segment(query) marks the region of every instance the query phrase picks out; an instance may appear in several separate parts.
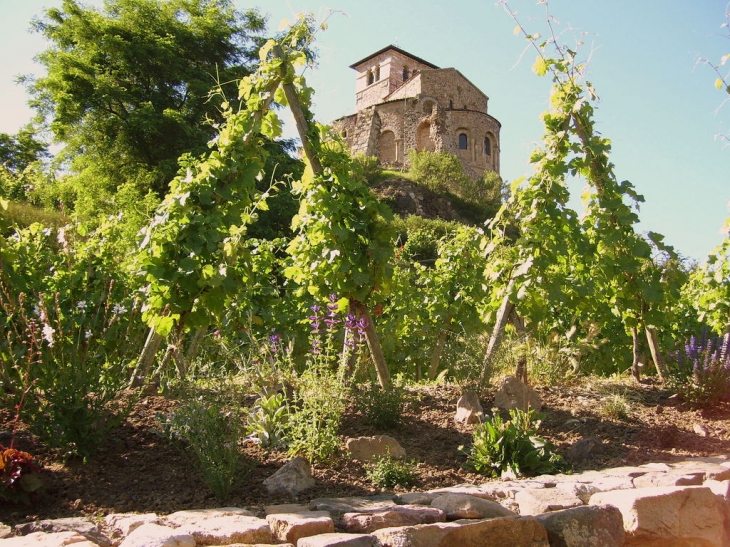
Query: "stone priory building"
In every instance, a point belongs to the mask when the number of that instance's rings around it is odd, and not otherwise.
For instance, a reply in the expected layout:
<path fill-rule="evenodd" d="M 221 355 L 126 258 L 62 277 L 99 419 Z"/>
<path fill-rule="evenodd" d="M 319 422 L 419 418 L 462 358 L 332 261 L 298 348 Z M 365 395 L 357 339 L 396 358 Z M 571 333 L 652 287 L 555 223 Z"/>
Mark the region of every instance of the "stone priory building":
<path fill-rule="evenodd" d="M 467 173 L 479 178 L 487 169 L 499 173 L 500 135 L 501 123 L 488 113 L 488 97 L 455 68 L 440 68 L 391 44 L 350 66 L 357 71 L 356 90 L 356 113 L 331 122 L 333 129 L 341 135 L 353 153 L 379 157 L 380 165 L 408 168 L 408 152 L 413 149 L 452 153 L 460 158 Z"/>

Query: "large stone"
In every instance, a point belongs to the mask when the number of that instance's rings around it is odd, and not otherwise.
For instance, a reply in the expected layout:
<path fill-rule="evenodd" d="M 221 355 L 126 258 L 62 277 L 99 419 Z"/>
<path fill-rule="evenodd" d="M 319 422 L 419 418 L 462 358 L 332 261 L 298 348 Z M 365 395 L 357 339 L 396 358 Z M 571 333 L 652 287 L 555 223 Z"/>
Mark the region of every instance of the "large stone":
<path fill-rule="evenodd" d="M 501 491 L 500 485 L 495 487 L 494 484 L 488 484 L 483 485 L 463 484 L 431 490 L 427 494 L 433 494 L 437 496 L 445 494 L 464 494 L 485 499 L 493 500 L 500 496 L 494 492 L 496 492 L 495 488 Z"/>
<path fill-rule="evenodd" d="M 624 527 L 627 533 L 625 546 L 658 547 L 721 547 L 730 545 L 730 538 L 724 527 L 725 514 L 723 501 L 708 488 L 703 486 L 689 486 L 685 487 L 660 487 L 597 493 L 592 496 L 590 501 L 591 505 L 613 505 L 621 511 Z"/>
<path fill-rule="evenodd" d="M 305 490 L 311 488 L 315 485 L 315 481 L 311 473 L 311 466 L 304 458 L 298 457 L 288 462 L 268 478 L 264 480 L 264 484 L 270 494 L 282 494 L 294 496 Z"/>
<path fill-rule="evenodd" d="M 234 507 L 226 507 L 222 508 L 200 509 L 185 510 L 174 512 L 162 518 L 164 522 L 177 526 L 181 526 L 190 523 L 196 523 L 203 519 L 230 516 L 255 516 L 252 512 L 246 509 Z"/>
<path fill-rule="evenodd" d="M 2 523 L 0 523 L 0 539 L 8 538 L 12 536 L 13 535 L 11 527 L 6 525 Z"/>
<path fill-rule="evenodd" d="M 310 501 L 309 505 L 309 509 L 313 511 L 328 511 L 337 520 L 341 518 L 345 513 L 371 513 L 386 510 L 396 506 L 393 495 L 376 495 L 378 496 L 364 497 L 360 498 L 356 497 L 346 498 L 318 498 Z"/>
<path fill-rule="evenodd" d="M 334 522 L 327 511 L 315 511 L 307 513 L 277 513 L 267 515 L 266 519 L 275 538 L 280 541 L 296 544 L 300 538 L 329 533 L 335 532 Z"/>
<path fill-rule="evenodd" d="M 152 523 L 146 523 L 133 530 L 121 543 L 118 547 L 196 547 L 196 541 L 192 535 L 180 530 Z"/>
<path fill-rule="evenodd" d="M 72 531 L 45 533 L 47 532 L 33 532 L 24 536 L 12 537 L 5 539 L 0 539 L 0 546 L 5 547 L 64 547 L 68 546 L 79 547 L 97 547 L 97 544 L 88 540 L 82 535 Z"/>
<path fill-rule="evenodd" d="M 446 514 L 440 509 L 433 507 L 405 506 L 396 506 L 389 510 L 372 513 L 347 513 L 343 515 L 341 525 L 344 530 L 351 533 L 369 533 L 382 528 L 426 524 L 446 521 Z"/>
<path fill-rule="evenodd" d="M 541 489 L 527 489 L 516 493 L 515 498 L 520 510 L 520 515 L 535 515 L 547 512 L 581 506 L 584 502 L 575 494 L 565 490 L 556 488 L 543 488 Z"/>
<path fill-rule="evenodd" d="M 390 455 L 391 457 L 400 459 L 405 457 L 405 451 L 395 438 L 385 435 L 377 435 L 379 436 L 350 438 L 346 442 L 346 448 L 353 460 L 364 461 L 370 461 L 378 457 Z"/>
<path fill-rule="evenodd" d="M 674 470 L 667 472 L 658 471 L 648 473 L 633 479 L 634 488 L 645 488 L 665 486 L 693 486 L 702 485 L 704 481 L 705 472 L 694 472 L 687 473 L 680 470 Z"/>
<path fill-rule="evenodd" d="M 600 451 L 602 447 L 602 443 L 601 439 L 595 436 L 589 436 L 581 439 L 571 446 L 567 453 L 566 458 L 573 463 L 584 461 Z"/>
<path fill-rule="evenodd" d="M 373 536 L 361 534 L 335 533 L 330 533 L 317 536 L 303 538 L 297 543 L 297 547 L 380 547 Z"/>
<path fill-rule="evenodd" d="M 86 518 L 80 517 L 75 517 L 71 518 L 66 518 L 34 521 L 14 526 L 15 532 L 20 535 L 26 535 L 37 532 L 55 533 L 58 532 L 74 532 L 97 544 L 101 547 L 107 547 L 111 545 L 111 541 L 107 536 L 103 534 L 98 524 Z"/>
<path fill-rule="evenodd" d="M 542 402 L 537 392 L 514 376 L 506 376 L 500 383 L 497 388 L 494 401 L 495 405 L 499 408 L 505 410 L 517 409 L 525 411 L 532 409 L 539 411 L 542 406 Z"/>
<path fill-rule="evenodd" d="M 556 485 L 556 489 L 564 491 L 571 495 L 580 499 L 583 504 L 588 504 L 591 496 L 601 490 L 592 484 L 577 482 L 564 482 Z"/>
<path fill-rule="evenodd" d="M 439 494 L 432 492 L 409 492 L 407 493 L 397 494 L 395 497 L 395 502 L 400 505 L 422 505 L 429 506 L 432 502 Z"/>
<path fill-rule="evenodd" d="M 546 529 L 533 517 L 505 517 L 464 523 L 460 522 L 439 523 L 377 530 L 373 534 L 380 542 L 381 547 L 549 547 Z"/>
<path fill-rule="evenodd" d="M 625 534 L 621 512 L 613 506 L 582 506 L 574 508 L 551 512 L 536 516 L 538 520 L 546 529 L 551 547 L 623 547 L 625 539 Z"/>
<path fill-rule="evenodd" d="M 515 513 L 504 507 L 497 502 L 480 498 L 474 496 L 463 494 L 445 494 L 433 500 L 431 507 L 442 510 L 448 520 L 465 519 L 479 519 L 511 516 L 515 516 Z"/>
<path fill-rule="evenodd" d="M 268 522 L 264 519 L 242 515 L 231 515 L 218 517 L 204 518 L 194 522 L 190 522 L 177 529 L 193 536 L 197 545 L 225 545 L 233 543 L 269 543 L 273 542 L 273 536 Z"/>
<path fill-rule="evenodd" d="M 104 519 L 105 524 L 112 533 L 112 539 L 119 539 L 128 536 L 133 530 L 142 525 L 148 523 L 161 524 L 161 521 L 157 514 L 153 513 L 140 514 L 134 513 L 116 513 L 107 515 Z"/>
<path fill-rule="evenodd" d="M 473 391 L 466 391 L 459 399 L 457 403 L 457 411 L 454 419 L 458 423 L 463 423 L 467 424 L 483 422 L 484 412 L 477 393 Z"/>

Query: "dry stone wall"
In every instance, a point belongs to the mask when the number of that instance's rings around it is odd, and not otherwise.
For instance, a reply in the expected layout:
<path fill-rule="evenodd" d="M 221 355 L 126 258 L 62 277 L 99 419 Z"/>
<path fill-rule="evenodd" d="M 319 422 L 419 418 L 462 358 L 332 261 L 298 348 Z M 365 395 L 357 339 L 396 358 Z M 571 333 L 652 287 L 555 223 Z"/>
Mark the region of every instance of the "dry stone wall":
<path fill-rule="evenodd" d="M 125 513 L 108 515 L 102 520 L 81 518 L 31 522 L 11 527 L 0 525 L 0 547 L 50 546 L 103 547 L 194 547 L 206 545 L 269 545 L 307 547 L 724 547 L 730 545 L 730 461 L 724 456 L 610 469 L 571 475 L 544 476 L 521 480 L 494 481 L 456 486 L 427 492 L 390 493 L 366 498 L 318 498 L 305 505 L 294 504 L 271 506 L 262 511 L 234 508 L 188 510 L 166 515 Z"/>

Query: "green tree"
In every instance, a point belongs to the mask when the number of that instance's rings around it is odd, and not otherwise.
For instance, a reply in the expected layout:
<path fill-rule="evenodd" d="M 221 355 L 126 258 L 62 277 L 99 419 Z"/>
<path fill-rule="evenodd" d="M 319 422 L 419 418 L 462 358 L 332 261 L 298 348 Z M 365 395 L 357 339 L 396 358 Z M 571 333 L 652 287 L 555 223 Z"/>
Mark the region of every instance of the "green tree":
<path fill-rule="evenodd" d="M 264 21 L 254 9 L 243 14 L 235 11 L 232 0 L 107 0 L 102 11 L 85 7 L 76 0 L 63 0 L 61 8 L 47 9 L 44 17 L 33 21 L 33 28 L 47 38 L 51 46 L 37 57 L 48 75 L 37 79 L 26 78 L 32 106 L 49 127 L 56 140 L 65 144 L 63 157 L 71 160 L 71 169 L 80 187 L 111 191 L 125 182 L 136 183 L 143 195 L 149 188 L 162 197 L 178 169 L 177 159 L 183 152 L 202 153 L 217 131 L 211 122 L 222 121 L 217 101 L 209 101 L 209 92 L 216 84 L 234 81 L 248 74 L 257 33 L 263 29 Z"/>
<path fill-rule="evenodd" d="M 45 159 L 50 156 L 47 145 L 38 139 L 35 131 L 32 126 L 27 126 L 22 128 L 14 135 L 4 133 L 0 133 L 0 165 L 10 172 L 16 174 L 20 173 L 37 161 Z"/>

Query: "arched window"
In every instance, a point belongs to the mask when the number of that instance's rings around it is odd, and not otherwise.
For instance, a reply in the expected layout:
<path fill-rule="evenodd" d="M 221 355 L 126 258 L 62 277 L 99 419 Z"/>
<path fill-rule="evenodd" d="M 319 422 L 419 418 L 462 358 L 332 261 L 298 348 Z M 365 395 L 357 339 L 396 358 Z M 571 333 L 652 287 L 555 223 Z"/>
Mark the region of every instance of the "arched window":
<path fill-rule="evenodd" d="M 341 137 L 343 138 L 347 138 L 348 134 L 347 130 L 345 129 L 344 128 L 341 132 Z"/>
<path fill-rule="evenodd" d="M 458 136 L 458 145 L 460 150 L 467 150 L 468 148 L 468 139 L 466 134 L 461 132 Z"/>
<path fill-rule="evenodd" d="M 370 70 L 368 70 L 367 75 L 367 84 L 368 86 L 374 83 L 374 79 L 373 72 Z"/>
<path fill-rule="evenodd" d="M 484 154 L 488 156 L 492 155 L 491 154 L 491 142 L 489 137 L 485 137 L 484 142 Z"/>
<path fill-rule="evenodd" d="M 409 78 L 409 71 L 408 67 L 404 67 L 402 72 L 402 76 L 403 82 L 407 81 Z"/>
<path fill-rule="evenodd" d="M 380 65 L 377 65 L 376 64 L 374 77 L 375 81 L 379 81 L 380 79 Z"/>

